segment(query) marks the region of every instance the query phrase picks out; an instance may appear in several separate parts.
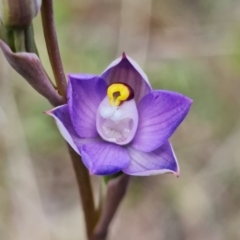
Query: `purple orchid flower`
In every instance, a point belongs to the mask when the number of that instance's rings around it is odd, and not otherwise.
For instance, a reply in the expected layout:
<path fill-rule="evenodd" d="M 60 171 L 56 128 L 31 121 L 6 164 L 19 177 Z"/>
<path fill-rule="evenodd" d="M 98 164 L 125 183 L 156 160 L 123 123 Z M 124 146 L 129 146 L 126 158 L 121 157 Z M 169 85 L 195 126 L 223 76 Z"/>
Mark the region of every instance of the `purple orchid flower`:
<path fill-rule="evenodd" d="M 109 175 L 121 171 L 127 174 L 132 175 L 144 176 L 169 172 L 179 176 L 179 166 L 171 145 L 168 139 L 183 120 L 187 114 L 191 106 L 192 100 L 181 94 L 164 90 L 152 90 L 146 74 L 142 70 L 135 61 L 123 53 L 122 57 L 114 61 L 100 76 L 85 74 L 68 74 L 69 80 L 67 94 L 67 104 L 61 106 L 46 112 L 55 119 L 57 125 L 62 135 L 65 139 L 78 154 L 82 156 L 83 162 L 92 174 L 101 175 Z"/>

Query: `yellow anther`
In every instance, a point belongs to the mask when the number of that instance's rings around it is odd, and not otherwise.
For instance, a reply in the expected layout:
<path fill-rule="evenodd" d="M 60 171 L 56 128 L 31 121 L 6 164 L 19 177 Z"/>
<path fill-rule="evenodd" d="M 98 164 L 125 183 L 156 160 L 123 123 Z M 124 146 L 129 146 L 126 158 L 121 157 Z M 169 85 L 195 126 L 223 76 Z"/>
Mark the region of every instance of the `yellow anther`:
<path fill-rule="evenodd" d="M 107 90 L 107 94 L 109 98 L 110 104 L 113 106 L 118 106 L 124 101 L 128 100 L 132 93 L 131 89 L 128 85 L 121 83 L 115 83 L 111 85 L 110 85 Z"/>

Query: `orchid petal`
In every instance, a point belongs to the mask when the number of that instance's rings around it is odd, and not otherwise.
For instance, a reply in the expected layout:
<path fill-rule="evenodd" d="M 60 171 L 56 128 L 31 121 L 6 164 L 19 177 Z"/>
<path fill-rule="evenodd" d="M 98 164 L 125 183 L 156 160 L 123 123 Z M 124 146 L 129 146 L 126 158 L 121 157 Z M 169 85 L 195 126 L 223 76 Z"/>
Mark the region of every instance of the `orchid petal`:
<path fill-rule="evenodd" d="M 98 139 L 88 139 L 80 138 L 74 129 L 70 117 L 68 107 L 67 105 L 63 105 L 46 112 L 46 114 L 47 114 L 53 117 L 62 136 L 77 153 L 80 154 L 80 149 L 82 145 L 87 143 L 94 142 L 98 141 Z"/>
<path fill-rule="evenodd" d="M 102 74 L 102 76 L 109 85 L 113 83 L 120 82 L 128 84 L 134 91 L 134 97 L 136 102 L 139 102 L 142 97 L 151 91 L 151 87 L 149 83 L 148 79 L 146 75 L 137 63 L 125 54 L 123 54 L 121 58 L 119 58 L 112 62 L 109 66 Z"/>
<path fill-rule="evenodd" d="M 74 127 L 79 136 L 86 138 L 94 138 L 98 136 L 96 128 L 96 116 L 97 110 L 99 105 L 106 95 L 107 88 L 107 84 L 101 77 L 90 75 L 83 74 L 82 75 L 69 75 L 68 94 L 68 104 L 70 116 Z"/>
<path fill-rule="evenodd" d="M 157 90 L 153 91 L 144 97 L 138 104 L 139 122 L 138 128 L 135 136 L 131 144 L 135 148 L 141 151 L 146 152 L 150 152 L 156 149 L 165 143 L 186 116 L 191 106 L 192 100 L 183 95 L 174 92 Z"/>
<path fill-rule="evenodd" d="M 94 143 L 83 145 L 81 149 L 82 157 L 82 159 L 87 168 L 89 169 L 92 174 L 99 175 L 108 175 L 113 174 L 120 171 L 128 166 L 130 162 L 130 158 L 128 154 L 127 149 L 122 147 L 115 144 L 104 142 L 97 142 L 99 143 Z"/>
<path fill-rule="evenodd" d="M 179 167 L 178 162 L 172 148 L 171 144 L 167 141 L 167 142 L 157 149 L 151 152 L 145 153 L 147 152 L 142 152 L 131 147 L 128 148 L 128 152 L 130 156 L 131 160 L 130 164 L 127 168 L 123 169 L 123 172 L 130 175 L 143 176 L 153 175 L 167 173 L 169 172 L 179 176 Z"/>

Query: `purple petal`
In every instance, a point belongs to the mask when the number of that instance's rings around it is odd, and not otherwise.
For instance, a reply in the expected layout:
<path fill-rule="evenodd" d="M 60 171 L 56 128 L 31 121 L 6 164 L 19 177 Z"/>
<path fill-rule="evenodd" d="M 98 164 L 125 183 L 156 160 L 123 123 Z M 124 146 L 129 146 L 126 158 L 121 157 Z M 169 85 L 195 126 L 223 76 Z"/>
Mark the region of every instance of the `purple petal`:
<path fill-rule="evenodd" d="M 46 113 L 54 118 L 56 122 L 58 128 L 60 132 L 64 138 L 77 153 L 80 154 L 80 149 L 82 145 L 87 143 L 92 142 L 99 141 L 96 139 L 84 139 L 79 137 L 79 136 L 74 129 L 70 118 L 68 107 L 67 105 L 63 105 L 58 107 L 46 112 Z"/>
<path fill-rule="evenodd" d="M 79 73 L 70 73 L 72 74 L 68 74 L 69 79 L 72 78 L 70 79 L 83 80 L 87 80 L 91 79 L 95 77 L 99 77 L 93 74 Z"/>
<path fill-rule="evenodd" d="M 116 82 L 120 82 L 128 84 L 134 91 L 134 97 L 136 102 L 139 102 L 142 97 L 151 91 L 151 87 L 149 83 L 148 79 L 146 75 L 136 62 L 126 55 L 124 53 L 121 58 L 116 59 L 115 61 L 111 63 L 109 67 L 103 72 L 102 76 L 106 81 L 109 85 Z"/>
<path fill-rule="evenodd" d="M 131 162 L 127 168 L 123 169 L 123 172 L 130 175 L 145 176 L 165 173 L 169 172 L 179 176 L 179 166 L 177 160 L 170 143 L 167 140 L 167 142 L 157 149 L 155 151 L 146 153 L 147 152 L 142 152 L 131 147 L 128 148 L 128 152 L 131 158 Z"/>
<path fill-rule="evenodd" d="M 147 95 L 140 101 L 138 106 L 139 118 L 139 122 L 138 129 L 134 138 L 132 142 L 132 146 L 137 149 L 146 152 L 150 152 L 156 149 L 165 143 L 186 116 L 191 106 L 192 100 L 180 94 L 168 91 L 163 91 L 157 90 L 152 92 Z"/>
<path fill-rule="evenodd" d="M 91 75 L 84 74 L 80 75 L 69 75 L 68 94 L 67 92 L 68 98 L 68 103 L 70 115 L 73 125 L 75 129 L 79 136 L 86 138 L 93 138 L 98 136 L 96 128 L 96 115 L 98 107 L 100 103 L 104 98 L 106 96 L 107 86 L 106 82 L 100 77 Z"/>
<path fill-rule="evenodd" d="M 82 159 L 87 168 L 89 169 L 92 174 L 101 175 L 106 175 L 113 174 L 122 170 L 122 169 L 127 167 L 130 162 L 130 158 L 126 149 L 120 146 L 111 143 L 103 142 L 98 142 L 100 143 L 95 143 L 83 145 L 81 149 L 82 157 Z"/>

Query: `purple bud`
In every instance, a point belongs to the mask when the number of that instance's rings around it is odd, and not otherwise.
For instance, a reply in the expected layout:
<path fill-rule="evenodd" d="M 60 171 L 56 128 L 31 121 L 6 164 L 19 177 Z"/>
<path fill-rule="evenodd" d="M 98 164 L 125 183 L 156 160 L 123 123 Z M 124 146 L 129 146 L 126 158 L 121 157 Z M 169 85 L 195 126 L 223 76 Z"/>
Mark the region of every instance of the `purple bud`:
<path fill-rule="evenodd" d="M 29 25 L 32 21 L 32 20 L 38 13 L 41 7 L 42 0 L 0 0 L 0 17 L 2 22 L 5 26 L 12 27 L 20 27 Z"/>

